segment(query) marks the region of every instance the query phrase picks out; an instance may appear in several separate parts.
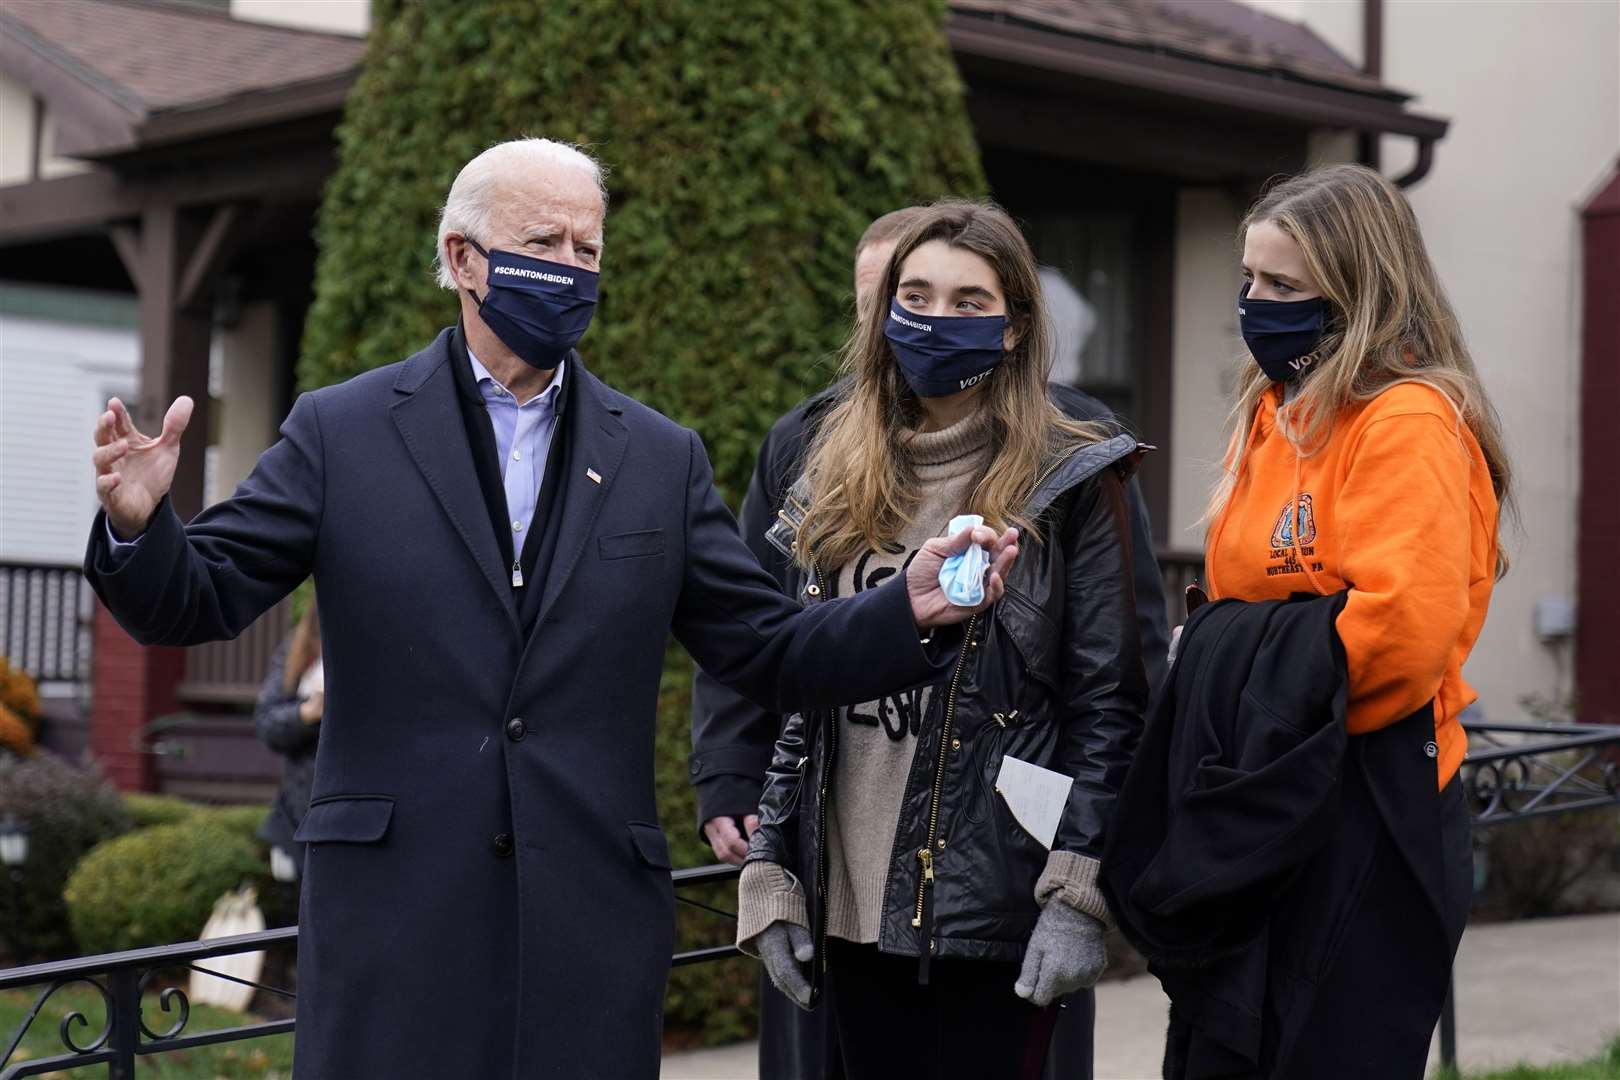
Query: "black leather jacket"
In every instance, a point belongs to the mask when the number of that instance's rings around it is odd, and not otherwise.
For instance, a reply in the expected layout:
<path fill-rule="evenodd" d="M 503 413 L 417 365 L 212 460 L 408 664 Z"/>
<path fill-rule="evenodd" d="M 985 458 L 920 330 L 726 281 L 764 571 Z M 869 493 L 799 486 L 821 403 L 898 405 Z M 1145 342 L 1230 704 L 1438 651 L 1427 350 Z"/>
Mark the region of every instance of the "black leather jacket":
<path fill-rule="evenodd" d="M 1076 451 L 1040 486 L 1026 509 L 1040 527 L 1042 542 L 1023 542 L 1001 602 L 969 622 L 960 658 L 944 690 L 931 694 L 902 803 L 884 901 L 878 948 L 889 953 L 1017 961 L 1039 916 L 1033 888 L 1047 861 L 1047 850 L 1016 823 L 993 787 L 1004 756 L 1010 755 L 1076 778 L 1053 847 L 1100 860 L 1112 807 L 1140 735 L 1147 694 L 1137 627 L 1124 483 L 1143 450 L 1131 436 L 1123 435 Z M 825 957 L 826 819 L 838 750 L 836 711 L 790 715 L 784 722 L 760 802 L 761 821 L 747 858 L 784 864 L 804 882 L 819 957 Z M 808 604 L 826 592 L 818 574 L 794 570 L 789 587 Z M 778 531 L 791 533 L 803 510 L 788 502 Z M 812 986 L 819 990 L 822 972 L 817 963 Z"/>
<path fill-rule="evenodd" d="M 691 778 L 698 799 L 697 832 L 710 819 L 727 815 L 739 819 L 755 812 L 782 721 L 697 669 L 693 688 Z M 837 399 L 838 385 L 809 397 L 778 420 L 761 444 L 757 464 L 739 514 L 739 524 L 746 544 L 786 591 L 794 560 L 766 542 L 766 535 L 802 469 L 803 455 L 816 427 Z M 1169 634 L 1164 586 L 1156 559 L 1152 525 L 1136 478 L 1127 483 L 1127 512 L 1130 519 L 1132 564 L 1139 636 L 1150 688 L 1164 682 Z M 1083 420 L 1112 420 L 1105 404 L 1063 384 L 1048 384 L 1049 398 L 1068 416 Z"/>

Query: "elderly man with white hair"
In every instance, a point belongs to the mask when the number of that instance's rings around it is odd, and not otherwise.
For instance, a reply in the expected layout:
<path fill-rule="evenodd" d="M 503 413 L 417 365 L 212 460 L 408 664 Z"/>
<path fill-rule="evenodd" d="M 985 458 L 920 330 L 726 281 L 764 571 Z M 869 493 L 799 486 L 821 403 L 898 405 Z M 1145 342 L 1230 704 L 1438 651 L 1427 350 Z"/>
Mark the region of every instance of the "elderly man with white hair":
<path fill-rule="evenodd" d="M 192 403 L 177 399 L 156 438 L 136 432 L 123 405 L 113 400 L 95 428 L 98 515 L 85 568 L 102 601 L 145 644 L 186 645 L 234 636 L 310 574 L 317 580 L 328 687 L 311 807 L 296 836 L 308 845 L 301 925 L 295 1074 L 302 1080 L 653 1077 L 658 1073 L 662 996 L 675 940 L 670 860 L 653 801 L 654 719 L 663 654 L 671 631 L 707 671 L 777 712 L 867 700 L 941 678 L 961 635 L 950 627 L 976 610 L 949 605 L 937 584 L 942 561 L 974 540 L 993 549 L 984 607 L 999 597 L 1016 538 L 981 529 L 927 545 L 902 583 L 806 610 L 781 594 L 738 537 L 697 435 L 598 381 L 574 348 L 590 322 L 603 255 L 604 194 L 599 166 L 572 146 L 531 138 L 493 146 L 464 167 L 448 195 L 438 236 L 439 281 L 460 294 L 461 321 L 411 358 L 299 398 L 274 444 L 233 496 L 182 525 L 166 499 Z"/>

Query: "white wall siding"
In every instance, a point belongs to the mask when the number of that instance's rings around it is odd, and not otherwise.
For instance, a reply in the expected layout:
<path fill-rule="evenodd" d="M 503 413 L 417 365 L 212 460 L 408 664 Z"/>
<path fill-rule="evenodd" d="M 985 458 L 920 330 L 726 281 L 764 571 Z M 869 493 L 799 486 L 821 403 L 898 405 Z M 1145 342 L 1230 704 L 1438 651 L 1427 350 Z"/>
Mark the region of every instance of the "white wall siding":
<path fill-rule="evenodd" d="M 0 559 L 79 563 L 97 505 L 90 455 L 94 422 L 109 395 L 132 396 L 138 384 L 139 344 L 135 328 L 85 325 L 31 318 L 0 311 Z"/>

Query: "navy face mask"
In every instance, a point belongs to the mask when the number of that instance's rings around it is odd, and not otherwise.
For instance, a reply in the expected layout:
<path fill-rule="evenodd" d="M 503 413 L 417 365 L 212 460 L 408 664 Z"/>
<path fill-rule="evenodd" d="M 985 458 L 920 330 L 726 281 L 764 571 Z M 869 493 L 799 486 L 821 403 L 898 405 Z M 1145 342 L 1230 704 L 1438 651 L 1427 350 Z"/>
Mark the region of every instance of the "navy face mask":
<path fill-rule="evenodd" d="M 1248 299 L 1249 283 L 1245 283 L 1239 292 L 1238 311 L 1241 333 L 1252 355 L 1267 377 L 1276 382 L 1284 382 L 1306 371 L 1315 360 L 1312 355 L 1324 333 L 1325 301 L 1319 297 L 1296 301 L 1270 301 Z"/>
<path fill-rule="evenodd" d="M 1005 316 L 921 316 L 910 312 L 892 299 L 884 330 L 906 381 L 919 397 L 945 397 L 972 387 L 987 378 L 1004 357 L 1003 340 L 1007 322 Z"/>
<path fill-rule="evenodd" d="M 488 260 L 488 288 L 483 299 L 474 294 L 482 319 L 498 339 L 529 365 L 541 370 L 554 370 L 584 334 L 590 323 L 597 297 L 598 272 L 499 250 L 487 251 L 469 237 L 468 243 Z"/>

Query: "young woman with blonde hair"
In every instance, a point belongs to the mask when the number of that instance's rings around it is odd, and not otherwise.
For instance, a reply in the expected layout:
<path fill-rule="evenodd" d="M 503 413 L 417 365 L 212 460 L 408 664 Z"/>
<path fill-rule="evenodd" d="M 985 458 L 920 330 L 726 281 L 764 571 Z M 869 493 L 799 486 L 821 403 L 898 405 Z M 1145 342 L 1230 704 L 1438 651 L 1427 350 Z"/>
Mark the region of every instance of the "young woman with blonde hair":
<path fill-rule="evenodd" d="M 1269 1076 L 1420 1077 L 1471 897 L 1472 869 L 1468 815 L 1457 773 L 1466 748 L 1460 713 L 1475 697 L 1460 671 L 1482 627 L 1494 582 L 1507 565 L 1498 541 L 1502 508 L 1511 505 L 1511 473 L 1500 428 L 1406 198 L 1383 176 L 1359 165 L 1324 168 L 1280 183 L 1261 198 L 1243 221 L 1243 285 L 1238 302 L 1239 326 L 1254 360 L 1238 384 L 1226 467 L 1211 504 L 1205 563 L 1211 597 L 1256 601 L 1345 594 L 1335 624 L 1348 676 L 1347 723 L 1351 737 L 1406 728 L 1396 761 L 1426 761 L 1414 789 L 1391 795 L 1375 776 L 1345 780 L 1345 814 L 1355 798 L 1375 805 L 1383 831 L 1354 887 L 1360 892 L 1346 925 L 1313 929 L 1330 937 L 1332 961 L 1312 996 L 1297 1045 Z M 1197 1052 L 1185 1029 L 1172 1028 L 1171 1059 Z"/>
<path fill-rule="evenodd" d="M 949 682 L 865 705 L 786 719 L 767 778 L 740 888 L 739 943 L 761 956 L 776 986 L 808 1008 L 824 993 L 849 1078 L 1021 1076 L 1044 1052 L 1055 998 L 1093 983 L 1103 967 L 1104 906 L 1095 878 L 1112 805 L 1138 735 L 1146 692 L 1138 641 L 1124 486 L 1140 448 L 1132 437 L 1066 417 L 1047 397 L 1051 336 L 1033 255 L 1014 222 L 991 204 L 952 202 L 929 207 L 906 228 L 844 351 L 842 394 L 815 431 L 801 479 L 786 500 L 773 541 L 795 559 L 794 590 L 807 604 L 872 588 L 903 569 L 916 548 L 961 513 L 979 514 L 996 529 L 1019 528 L 1021 552 L 998 606 L 966 625 L 960 658 Z M 1059 778 L 1054 832 L 1015 815 L 998 787 L 1012 758 Z"/>

